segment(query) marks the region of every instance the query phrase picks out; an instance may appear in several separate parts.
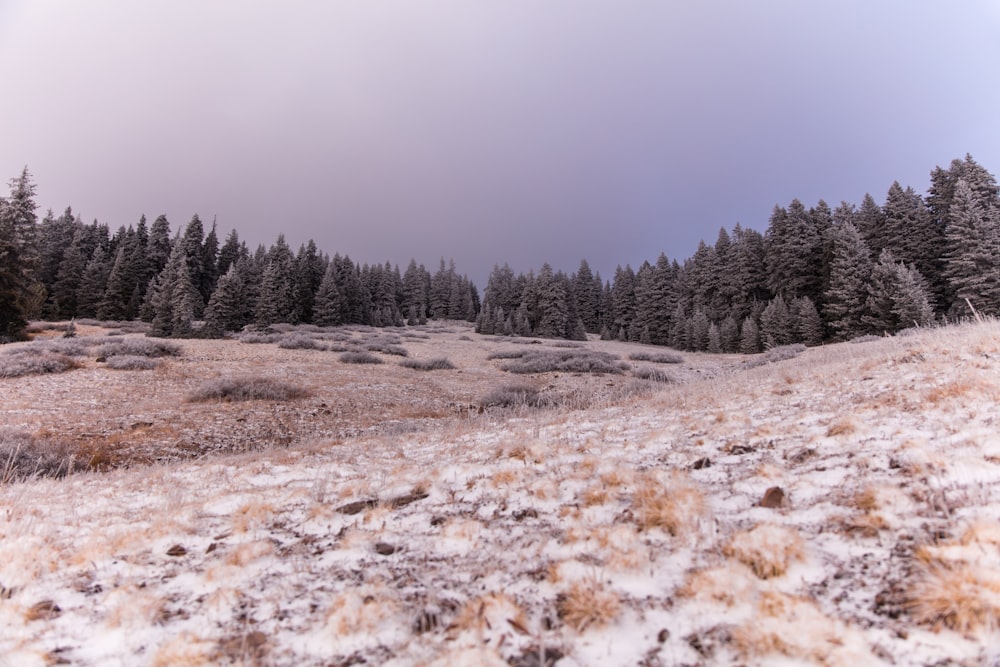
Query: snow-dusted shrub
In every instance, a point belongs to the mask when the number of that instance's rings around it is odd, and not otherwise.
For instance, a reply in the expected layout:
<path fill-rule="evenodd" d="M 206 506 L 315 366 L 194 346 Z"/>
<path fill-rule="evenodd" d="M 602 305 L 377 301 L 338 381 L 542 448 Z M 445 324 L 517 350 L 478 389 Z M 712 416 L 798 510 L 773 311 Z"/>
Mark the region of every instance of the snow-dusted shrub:
<path fill-rule="evenodd" d="M 72 472 L 83 469 L 83 464 L 73 457 L 73 447 L 68 442 L 36 437 L 28 433 L 6 428 L 0 430 L 0 483 L 9 483 L 36 477 L 61 477 Z"/>
<path fill-rule="evenodd" d="M 453 370 L 455 367 L 447 358 L 441 357 L 440 358 L 424 359 L 405 359 L 399 363 L 400 365 L 407 368 L 424 371 L 441 370 Z"/>
<path fill-rule="evenodd" d="M 11 378 L 24 376 L 65 372 L 80 367 L 80 362 L 65 354 L 50 351 L 46 349 L 23 348 L 10 353 L 0 356 L 0 378 Z"/>
<path fill-rule="evenodd" d="M 117 355 L 107 358 L 107 367 L 114 370 L 151 370 L 156 368 L 160 365 L 160 361 L 154 358 L 132 355 Z"/>
<path fill-rule="evenodd" d="M 561 348 L 569 348 L 574 349 L 583 347 L 582 343 L 571 341 L 566 341 L 561 340 L 549 343 L 552 347 Z"/>
<path fill-rule="evenodd" d="M 683 357 L 679 354 L 668 352 L 652 352 L 643 351 L 630 353 L 628 357 L 630 360 L 664 364 L 678 364 L 683 363 Z"/>
<path fill-rule="evenodd" d="M 238 338 L 239 342 L 249 344 L 271 344 L 280 341 L 283 337 L 283 335 L 279 333 L 269 333 L 255 332 L 254 331 L 242 333 Z"/>
<path fill-rule="evenodd" d="M 109 358 L 115 356 L 133 356 L 154 357 L 181 356 L 181 348 L 178 344 L 162 339 L 135 337 L 120 338 L 104 343 L 96 348 L 95 353 L 98 357 Z"/>
<path fill-rule="evenodd" d="M 531 385 L 517 383 L 504 385 L 493 390 L 478 401 L 482 407 L 502 407 L 506 408 L 527 407 L 546 407 L 552 404 L 550 398 Z"/>
<path fill-rule="evenodd" d="M 283 401 L 297 399 L 307 396 L 309 392 L 303 388 L 273 379 L 254 376 L 243 376 L 231 378 L 222 378 L 204 382 L 199 388 L 188 397 L 189 402 L 216 400 L 230 402 L 252 400 L 260 400 Z"/>
<path fill-rule="evenodd" d="M 632 375 L 637 378 L 656 382 L 667 383 L 671 383 L 675 381 L 672 375 L 659 368 L 647 367 L 640 367 L 632 370 Z"/>
<path fill-rule="evenodd" d="M 70 339 L 60 338 L 38 340 L 34 341 L 24 346 L 10 350 L 8 354 L 36 354 L 41 351 L 43 351 L 77 357 L 82 357 L 87 355 L 87 349 L 88 345 L 93 344 L 94 338 L 72 338 Z"/>
<path fill-rule="evenodd" d="M 756 576 L 762 579 L 778 577 L 784 574 L 793 562 L 802 560 L 804 556 L 804 543 L 795 531 L 781 526 L 770 524 L 761 524 L 748 531 L 742 531 L 734 535 L 724 550 L 725 555 L 736 559 L 751 568 Z"/>
<path fill-rule="evenodd" d="M 851 343 L 857 344 L 877 341 L 878 340 L 882 340 L 883 337 L 869 334 L 868 335 L 864 335 L 854 338 L 849 341 Z"/>
<path fill-rule="evenodd" d="M 523 356 L 503 366 L 502 370 L 518 374 L 528 374 L 554 372 L 596 373 L 619 374 L 628 369 L 628 365 L 618 360 L 617 356 L 608 353 L 588 350 L 540 350 L 528 350 Z"/>
<path fill-rule="evenodd" d="M 282 337 L 278 344 L 278 348 L 289 349 L 302 349 L 323 350 L 327 349 L 325 345 L 304 333 L 296 332 Z"/>
<path fill-rule="evenodd" d="M 367 351 L 374 352 L 378 352 L 390 355 L 405 357 L 408 357 L 408 351 L 403 347 L 399 345 L 386 343 L 379 341 L 373 342 L 366 342 L 364 346 Z"/>
<path fill-rule="evenodd" d="M 622 607 L 620 596 L 605 586 L 597 577 L 576 582 L 565 592 L 558 597 L 557 606 L 558 615 L 566 624 L 579 632 L 583 632 L 590 628 L 599 628 L 607 625 L 617 617 Z"/>
<path fill-rule="evenodd" d="M 383 363 L 381 359 L 370 352 L 362 351 L 349 351 L 340 355 L 339 360 L 344 363 L 359 364 L 379 364 Z"/>
<path fill-rule="evenodd" d="M 498 350 L 488 354 L 487 359 L 489 360 L 500 359 L 504 360 L 509 359 L 518 359 L 524 356 L 527 352 L 527 350 Z"/>

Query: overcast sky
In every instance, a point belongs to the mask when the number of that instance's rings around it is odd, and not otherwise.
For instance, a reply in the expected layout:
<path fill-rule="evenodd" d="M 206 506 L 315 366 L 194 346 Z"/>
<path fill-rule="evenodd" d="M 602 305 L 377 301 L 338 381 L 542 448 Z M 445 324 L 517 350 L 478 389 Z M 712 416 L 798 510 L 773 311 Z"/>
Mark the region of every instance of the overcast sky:
<path fill-rule="evenodd" d="M 507 262 L 518 272 L 549 263 L 570 273 L 584 257 L 608 279 L 617 264 L 652 262 L 660 252 L 681 260 L 737 222 L 763 231 L 774 204 L 859 201 L 869 191 L 881 203 L 893 179 L 925 193 L 932 168 L 969 153 L 995 175 L 1000 169 L 1000 0 L 933 1 L 897 0 L 660 0 L 546 0 L 291 2 L 0 0 L 0 178 L 9 179 L 27 165 L 37 181 L 39 206 L 61 212 L 66 207 L 116 228 L 165 213 L 176 230 L 197 213 L 207 222 L 217 215 L 220 237 L 235 228 L 251 246 L 272 243 L 281 231 L 293 248 L 313 237 L 324 252 L 348 254 L 358 262 L 392 262 L 404 269 L 411 256 L 435 271 L 439 257 L 450 258 L 482 288 L 493 264 Z"/>

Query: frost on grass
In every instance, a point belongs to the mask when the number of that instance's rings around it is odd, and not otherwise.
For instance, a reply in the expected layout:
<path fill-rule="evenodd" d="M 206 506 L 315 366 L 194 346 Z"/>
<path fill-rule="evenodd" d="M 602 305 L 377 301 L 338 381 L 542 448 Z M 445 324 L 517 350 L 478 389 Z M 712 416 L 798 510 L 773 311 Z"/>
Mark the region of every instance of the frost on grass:
<path fill-rule="evenodd" d="M 632 370 L 632 375 L 637 378 L 662 383 L 671 383 L 675 381 L 674 377 L 669 373 L 661 369 L 652 367 L 640 367 Z"/>
<path fill-rule="evenodd" d="M 182 349 L 180 345 L 166 340 L 140 337 L 121 337 L 99 345 L 94 352 L 98 358 L 108 358 L 116 356 L 149 357 L 176 357 L 181 355 Z"/>
<path fill-rule="evenodd" d="M 278 347 L 284 349 L 299 349 L 322 350 L 327 349 L 326 345 L 305 333 L 296 332 L 283 336 L 278 343 Z"/>
<path fill-rule="evenodd" d="M 107 359 L 107 367 L 113 370 L 152 370 L 158 368 L 161 362 L 156 359 L 143 356 L 129 355 L 122 355 L 120 356 L 113 356 Z"/>
<path fill-rule="evenodd" d="M 60 477 L 83 468 L 82 464 L 74 458 L 74 449 L 68 442 L 35 436 L 18 430 L 3 428 L 0 432 L 0 483 L 14 482 L 37 477 Z"/>
<path fill-rule="evenodd" d="M 199 388 L 188 397 L 189 402 L 196 402 L 216 400 L 231 402 L 255 400 L 286 401 L 306 397 L 309 392 L 301 387 L 268 378 L 249 376 L 247 377 L 223 378 L 204 382 Z"/>
<path fill-rule="evenodd" d="M 629 367 L 619 360 L 617 356 L 604 352 L 583 349 L 561 350 L 540 349 L 525 351 L 523 355 L 502 366 L 502 370 L 517 374 L 530 374 L 550 372 L 568 372 L 606 374 L 620 374 Z"/>
<path fill-rule="evenodd" d="M 443 370 L 451 370 L 456 368 L 447 358 L 441 357 L 437 358 L 423 359 L 405 359 L 399 363 L 400 365 L 407 368 L 424 371 Z"/>

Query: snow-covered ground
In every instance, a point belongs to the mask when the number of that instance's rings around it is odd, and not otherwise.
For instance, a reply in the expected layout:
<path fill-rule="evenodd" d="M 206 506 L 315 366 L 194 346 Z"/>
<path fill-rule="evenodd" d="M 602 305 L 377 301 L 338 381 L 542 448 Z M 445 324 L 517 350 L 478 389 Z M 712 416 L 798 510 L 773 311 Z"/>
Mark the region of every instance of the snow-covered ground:
<path fill-rule="evenodd" d="M 1000 324 L 988 323 L 809 350 L 794 359 L 697 380 L 698 355 L 686 355 L 688 383 L 582 410 L 555 409 L 520 416 L 478 415 L 412 428 L 152 466 L 0 486 L 0 665 L 513 665 L 520 667 L 595 665 L 998 665 L 1000 654 Z M 0 380 L 8 406 L 15 392 L 27 406 L 38 377 Z M 69 382 L 84 369 L 45 378 Z M 433 376 L 429 372 L 412 379 L 416 391 Z"/>

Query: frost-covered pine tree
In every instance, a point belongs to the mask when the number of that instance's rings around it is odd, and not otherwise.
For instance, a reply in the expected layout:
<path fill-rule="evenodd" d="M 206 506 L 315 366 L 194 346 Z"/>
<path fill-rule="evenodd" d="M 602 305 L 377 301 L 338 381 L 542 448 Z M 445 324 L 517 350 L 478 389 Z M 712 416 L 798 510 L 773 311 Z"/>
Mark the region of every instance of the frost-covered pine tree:
<path fill-rule="evenodd" d="M 110 268 L 103 245 L 99 245 L 94 249 L 81 278 L 77 295 L 76 317 L 91 318 L 97 317 L 99 305 L 105 293 Z"/>
<path fill-rule="evenodd" d="M 994 315 L 1000 314 L 1000 210 L 995 206 L 988 207 L 977 201 L 971 188 L 964 180 L 960 180 L 955 187 L 953 199 L 949 211 L 949 222 L 946 233 L 945 273 L 956 299 L 950 311 L 952 316 L 971 316 L 966 299 L 979 312 Z"/>
<path fill-rule="evenodd" d="M 930 295 L 925 281 L 914 267 L 902 265 L 889 250 L 883 250 L 878 261 L 873 268 L 868 287 L 868 297 L 863 322 L 876 333 L 894 333 L 905 327 L 929 325 L 933 319 L 933 311 L 930 305 Z"/>
<path fill-rule="evenodd" d="M 795 338 L 793 323 L 787 304 L 782 297 L 778 296 L 769 303 L 762 313 L 760 319 L 760 333 L 764 347 L 768 349 L 794 342 Z"/>
<path fill-rule="evenodd" d="M 868 327 L 863 323 L 868 295 L 868 284 L 871 277 L 873 265 L 869 249 L 860 232 L 852 223 L 846 222 L 834 228 L 833 235 L 833 258 L 831 262 L 830 281 L 824 306 L 824 313 L 835 335 L 840 339 L 847 340 L 864 334 Z"/>
<path fill-rule="evenodd" d="M 816 346 L 822 344 L 824 337 L 823 323 L 819 313 L 813 301 L 807 297 L 795 298 L 789 308 L 797 341 L 809 346 Z"/>
<path fill-rule="evenodd" d="M 342 297 L 337 282 L 337 267 L 333 261 L 328 266 L 321 281 L 314 300 L 314 308 L 313 319 L 314 323 L 320 326 L 335 326 L 343 323 L 343 306 Z"/>
<path fill-rule="evenodd" d="M 760 352 L 761 346 L 759 328 L 753 317 L 749 316 L 744 319 L 741 327 L 740 342 L 740 352 L 747 354 L 754 354 Z"/>
<path fill-rule="evenodd" d="M 236 331 L 242 328 L 246 323 L 244 319 L 245 306 L 244 301 L 244 291 L 245 285 L 238 268 L 239 264 L 229 264 L 227 272 L 218 279 L 215 290 L 210 298 L 205 310 L 204 334 L 208 336 L 221 336 L 227 331 Z"/>

